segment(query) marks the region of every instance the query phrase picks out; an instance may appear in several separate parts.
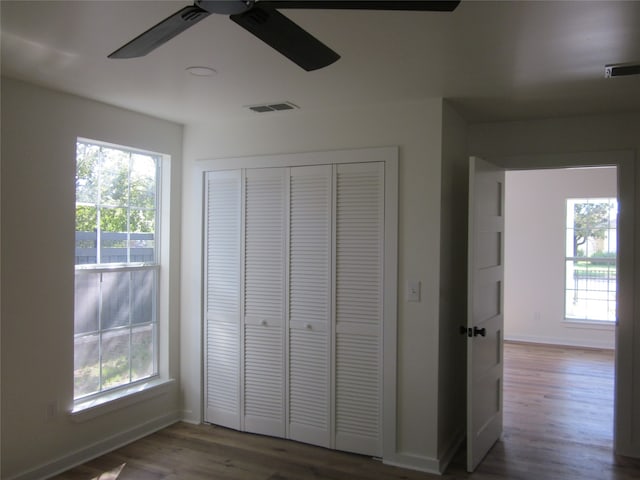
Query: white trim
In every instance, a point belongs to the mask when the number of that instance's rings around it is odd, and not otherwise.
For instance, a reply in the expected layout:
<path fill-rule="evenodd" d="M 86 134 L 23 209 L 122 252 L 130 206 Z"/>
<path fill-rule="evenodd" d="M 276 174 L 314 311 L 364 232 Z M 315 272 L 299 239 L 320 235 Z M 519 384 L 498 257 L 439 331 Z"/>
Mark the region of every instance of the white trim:
<path fill-rule="evenodd" d="M 616 325 L 616 321 L 600 320 L 591 320 L 568 318 L 565 317 L 563 320 L 562 325 L 567 328 L 585 329 L 598 330 L 602 330 L 611 331 L 615 330 Z"/>
<path fill-rule="evenodd" d="M 166 394 L 174 387 L 176 382 L 172 379 L 166 380 L 155 378 L 149 381 L 133 383 L 124 388 L 118 389 L 94 396 L 86 400 L 80 400 L 75 404 L 73 409 L 69 414 L 71 418 L 74 422 L 84 422 L 113 411 L 128 407 L 134 404 L 162 395 Z"/>
<path fill-rule="evenodd" d="M 171 291 L 170 286 L 171 252 L 171 155 L 81 137 L 77 137 L 76 142 L 120 150 L 130 154 L 139 154 L 153 157 L 156 163 L 155 178 L 155 231 L 154 262 L 130 262 L 107 264 L 87 264 L 75 265 L 75 274 L 88 274 L 144 271 L 155 271 L 155 286 L 154 313 L 152 321 L 141 325 L 153 325 L 153 375 L 140 381 L 127 382 L 122 388 L 102 390 L 85 398 L 74 398 L 74 406 L 70 414 L 74 421 L 84 421 L 157 395 L 163 393 L 158 388 L 165 384 L 173 384 L 169 367 L 170 321 Z M 96 332 L 108 331 L 113 329 L 103 329 Z M 131 400 L 124 398 L 132 394 Z M 130 331 L 133 327 L 128 325 Z"/>
<path fill-rule="evenodd" d="M 386 162 L 398 157 L 398 147 L 378 147 L 370 148 L 313 152 L 233 158 L 215 159 L 203 159 L 198 161 L 197 165 L 200 176 L 207 171 L 246 168 L 260 168 L 283 167 L 352 163 Z"/>
<path fill-rule="evenodd" d="M 462 429 L 457 432 L 438 456 L 438 458 L 433 458 L 415 454 L 405 453 L 395 453 L 383 459 L 384 464 L 397 467 L 420 471 L 432 474 L 442 475 L 448 467 L 450 463 L 459 451 L 466 438 L 466 430 Z"/>
<path fill-rule="evenodd" d="M 150 150 L 142 149 L 137 147 L 133 147 L 121 144 L 109 142 L 89 138 L 87 137 L 79 136 L 75 138 L 77 143 L 89 143 L 97 146 L 115 149 L 123 150 L 123 149 L 135 154 L 151 156 L 157 156 L 161 157 L 166 155 L 162 153 Z"/>
<path fill-rule="evenodd" d="M 438 475 L 442 473 L 440 469 L 441 462 L 436 458 L 413 454 L 403 453 L 396 453 L 390 458 L 383 458 L 383 464 L 387 465 L 429 473 Z"/>
<path fill-rule="evenodd" d="M 112 264 L 98 264 L 101 266 L 96 266 L 96 264 L 84 264 L 75 266 L 75 273 L 88 274 L 118 272 L 124 272 L 148 270 L 153 270 L 160 271 L 160 263 L 114 263 Z"/>
<path fill-rule="evenodd" d="M 335 164 L 380 162 L 384 164 L 385 206 L 384 215 L 385 219 L 384 234 L 385 241 L 384 254 L 384 285 L 383 366 L 383 406 L 382 411 L 383 419 L 382 426 L 383 458 L 395 457 L 397 438 L 397 420 L 396 416 L 397 402 L 397 281 L 398 227 L 398 160 L 399 150 L 397 146 L 382 147 L 258 156 L 198 160 L 194 172 L 200 185 L 204 185 L 202 179 L 207 171 L 283 167 L 290 167 Z M 201 379 L 203 392 L 205 388 L 203 375 Z M 205 320 L 201 309 L 201 321 Z M 200 219 L 204 213 L 204 209 L 200 212 Z"/>
<path fill-rule="evenodd" d="M 555 336 L 550 337 L 533 335 L 505 335 L 505 342 L 512 342 L 553 345 L 560 346 L 594 349 L 601 349 L 612 350 L 615 348 L 614 342 L 614 338 L 612 342 L 588 339 L 590 340 L 577 340 L 569 338 L 564 338 L 560 339 Z"/>
<path fill-rule="evenodd" d="M 172 231 L 179 222 L 172 218 L 172 198 L 171 155 L 160 155 L 159 172 L 156 181 L 157 208 L 156 223 L 156 258 L 159 268 L 157 276 L 156 306 L 157 310 L 156 319 L 157 325 L 155 343 L 157 350 L 154 356 L 156 371 L 161 379 L 167 380 L 174 376 L 170 366 L 171 362 L 170 340 L 172 336 L 172 319 L 178 320 L 175 316 L 175 308 L 179 303 L 179 297 L 173 298 L 176 294 L 173 286 L 179 282 L 180 269 L 176 268 L 173 273 L 172 251 L 179 247 L 179 237 L 174 245 L 172 241 Z M 178 276 L 178 281 L 174 278 Z"/>
<path fill-rule="evenodd" d="M 180 421 L 179 411 L 172 411 L 128 430 L 123 431 L 48 462 L 37 466 L 8 478 L 5 480 L 37 480 L 50 477 L 82 464 L 149 435 Z"/>

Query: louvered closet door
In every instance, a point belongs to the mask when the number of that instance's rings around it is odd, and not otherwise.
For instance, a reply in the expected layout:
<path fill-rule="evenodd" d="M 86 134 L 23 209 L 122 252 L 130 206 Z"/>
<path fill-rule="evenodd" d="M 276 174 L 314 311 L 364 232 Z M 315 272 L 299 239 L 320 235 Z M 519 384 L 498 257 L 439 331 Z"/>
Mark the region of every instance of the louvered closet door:
<path fill-rule="evenodd" d="M 335 303 L 336 326 L 335 347 L 335 448 L 368 455 L 382 456 L 381 428 L 382 364 L 383 278 L 384 179 L 384 165 L 380 163 L 336 165 L 336 227 L 335 248 L 336 252 Z"/>
<path fill-rule="evenodd" d="M 244 300 L 244 430 L 251 432 L 283 437 L 286 435 L 285 412 L 285 358 L 284 354 L 285 284 L 286 259 L 285 252 L 286 230 L 286 169 L 274 168 L 245 170 Z"/>
<path fill-rule="evenodd" d="M 289 334 L 288 341 L 289 353 L 288 376 L 289 381 L 288 402 L 289 438 L 329 448 L 331 441 L 331 336 L 331 235 L 332 169 L 331 165 L 290 168 L 289 236 Z"/>
<path fill-rule="evenodd" d="M 205 367 L 206 388 L 205 393 L 205 421 L 236 429 L 240 428 L 240 315 L 241 193 L 241 171 L 226 171 L 208 172 L 206 176 L 206 186 L 205 275 L 206 282 L 205 303 L 206 318 L 205 322 L 206 338 Z"/>

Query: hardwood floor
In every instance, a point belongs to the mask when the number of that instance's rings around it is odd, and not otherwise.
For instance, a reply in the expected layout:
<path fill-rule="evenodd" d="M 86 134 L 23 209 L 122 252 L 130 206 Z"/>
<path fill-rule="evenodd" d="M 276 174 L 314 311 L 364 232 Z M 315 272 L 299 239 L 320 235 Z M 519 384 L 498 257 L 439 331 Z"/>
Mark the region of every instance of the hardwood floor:
<path fill-rule="evenodd" d="M 614 457 L 612 453 L 613 407 L 613 352 L 509 343 L 505 345 L 504 414 L 505 422 L 503 440 L 497 443 L 474 474 L 465 473 L 463 450 L 458 454 L 445 474 L 440 476 L 387 466 L 376 460 L 361 456 L 327 450 L 293 442 L 237 432 L 219 427 L 179 423 L 53 478 L 60 480 L 219 480 L 390 480 L 469 479 L 483 480 L 506 479 L 529 480 L 564 479 L 623 480 L 640 478 L 640 461 Z"/>

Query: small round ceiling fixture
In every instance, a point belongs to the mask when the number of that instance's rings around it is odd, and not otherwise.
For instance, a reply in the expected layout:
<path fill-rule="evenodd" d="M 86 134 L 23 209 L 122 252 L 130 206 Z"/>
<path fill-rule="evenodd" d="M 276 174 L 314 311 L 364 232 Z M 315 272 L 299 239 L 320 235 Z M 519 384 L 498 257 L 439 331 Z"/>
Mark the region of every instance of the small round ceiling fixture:
<path fill-rule="evenodd" d="M 191 66 L 184 69 L 189 73 L 194 76 L 203 77 L 209 77 L 214 76 L 218 72 L 214 69 L 209 67 L 203 66 Z"/>

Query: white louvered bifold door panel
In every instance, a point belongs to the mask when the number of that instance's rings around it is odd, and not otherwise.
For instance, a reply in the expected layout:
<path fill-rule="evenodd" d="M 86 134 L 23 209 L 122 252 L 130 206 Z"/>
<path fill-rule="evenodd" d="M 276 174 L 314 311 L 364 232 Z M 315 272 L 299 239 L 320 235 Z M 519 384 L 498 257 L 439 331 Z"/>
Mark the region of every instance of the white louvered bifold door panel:
<path fill-rule="evenodd" d="M 307 443 L 327 447 L 331 446 L 331 345 L 330 341 L 331 319 L 331 243 L 332 168 L 330 164 L 324 166 L 298 167 L 290 169 L 289 242 L 289 362 L 288 368 L 289 394 L 289 438 Z"/>
<path fill-rule="evenodd" d="M 336 335 L 335 342 L 335 449 L 380 457 L 382 453 L 381 422 L 382 374 L 383 271 L 384 213 L 384 163 L 378 163 L 339 165 L 335 166 L 336 177 L 335 238 L 336 261 L 335 294 Z"/>
<path fill-rule="evenodd" d="M 286 433 L 285 414 L 285 368 L 284 345 L 286 246 L 286 168 L 245 170 L 244 290 L 244 431 L 284 437 Z"/>
<path fill-rule="evenodd" d="M 206 333 L 205 364 L 205 421 L 237 429 L 240 428 L 240 324 L 241 208 L 241 170 L 208 172 L 206 176 L 205 235 L 205 329 Z"/>

